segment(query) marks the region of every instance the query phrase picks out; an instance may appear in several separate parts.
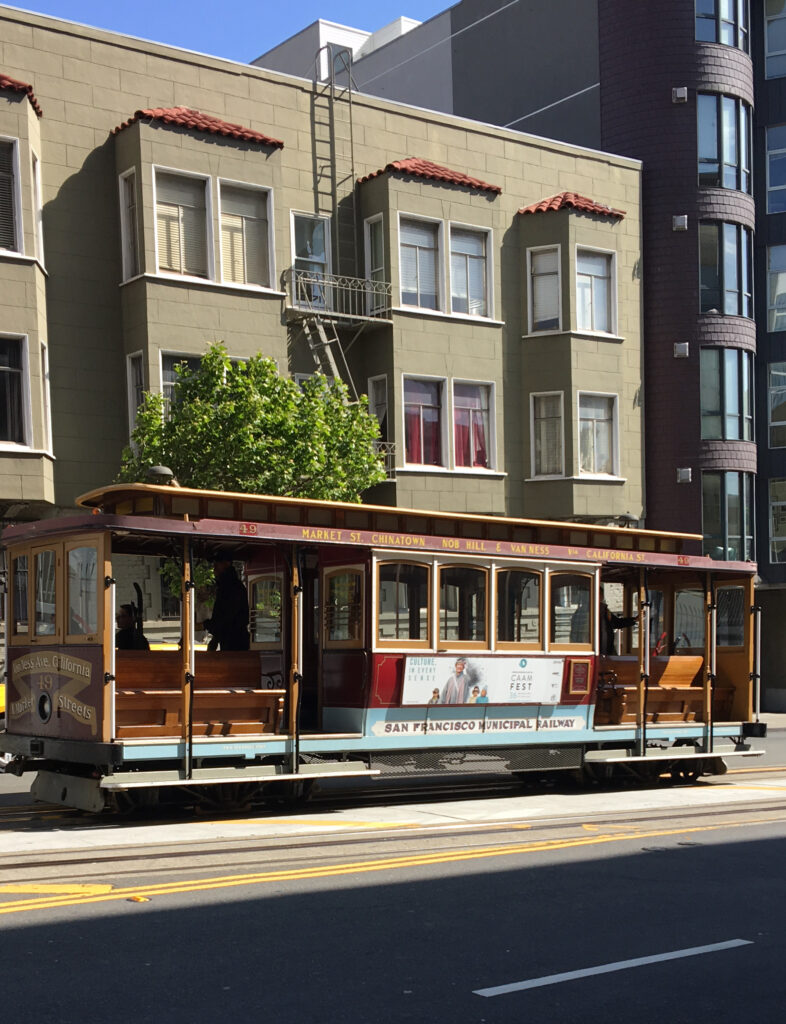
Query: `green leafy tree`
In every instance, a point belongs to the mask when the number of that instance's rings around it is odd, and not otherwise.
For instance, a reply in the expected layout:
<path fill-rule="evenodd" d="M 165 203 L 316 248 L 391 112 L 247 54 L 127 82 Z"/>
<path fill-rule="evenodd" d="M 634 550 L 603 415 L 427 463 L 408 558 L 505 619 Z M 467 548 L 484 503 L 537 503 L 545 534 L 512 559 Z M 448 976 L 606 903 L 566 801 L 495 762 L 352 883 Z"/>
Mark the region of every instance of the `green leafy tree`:
<path fill-rule="evenodd" d="M 168 465 L 181 485 L 196 488 L 359 502 L 362 491 L 385 478 L 384 467 L 373 443 L 378 436 L 378 420 L 368 412 L 366 399 L 349 404 L 346 386 L 319 375 L 301 385 L 279 375 L 274 361 L 257 355 L 246 362 L 231 362 L 224 346 L 216 342 L 203 357 L 199 369 L 191 371 L 186 364 L 178 365 L 173 400 L 166 411 L 162 395 L 147 393 L 137 415 L 131 446 L 124 449 L 119 481 L 144 481 L 151 465 Z"/>

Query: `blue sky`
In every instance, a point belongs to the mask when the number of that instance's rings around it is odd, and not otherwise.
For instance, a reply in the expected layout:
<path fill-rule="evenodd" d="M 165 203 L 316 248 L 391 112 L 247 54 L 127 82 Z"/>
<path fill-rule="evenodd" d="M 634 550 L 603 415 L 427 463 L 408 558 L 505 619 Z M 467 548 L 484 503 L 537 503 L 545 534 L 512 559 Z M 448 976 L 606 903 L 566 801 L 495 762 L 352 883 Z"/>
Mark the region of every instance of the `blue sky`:
<path fill-rule="evenodd" d="M 30 3 L 16 3 L 11 6 L 242 62 L 250 61 L 319 18 L 371 31 L 381 27 L 400 15 L 424 21 L 451 5 L 451 0 L 301 0 L 295 3 L 284 0 L 136 0 L 37 0 Z"/>

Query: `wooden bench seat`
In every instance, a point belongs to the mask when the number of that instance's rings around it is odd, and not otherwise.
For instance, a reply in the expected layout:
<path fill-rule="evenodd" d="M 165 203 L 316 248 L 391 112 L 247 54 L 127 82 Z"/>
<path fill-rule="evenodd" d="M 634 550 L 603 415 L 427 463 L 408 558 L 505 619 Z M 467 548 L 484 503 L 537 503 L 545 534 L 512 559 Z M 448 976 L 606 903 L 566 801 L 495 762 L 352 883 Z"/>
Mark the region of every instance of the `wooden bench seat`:
<path fill-rule="evenodd" d="M 197 736 L 224 736 L 279 732 L 282 726 L 286 690 L 262 688 L 268 677 L 261 672 L 260 652 L 197 652 L 195 656 L 192 720 L 192 735 Z M 180 651 L 116 651 L 116 694 L 115 707 L 116 737 L 182 736 L 182 701 L 183 663 Z"/>
<path fill-rule="evenodd" d="M 650 658 L 650 679 L 646 694 L 646 720 L 650 723 L 703 721 L 703 671 L 704 659 L 699 655 L 674 655 L 670 656 Z M 636 723 L 638 714 L 639 667 L 638 658 L 609 656 L 599 660 L 599 677 L 594 724 L 621 724 Z M 734 693 L 734 687 L 716 687 L 714 694 L 713 715 L 716 720 L 730 719 Z"/>
<path fill-rule="evenodd" d="M 220 688 L 205 690 L 193 690 L 192 732 L 194 736 L 230 735 L 280 732 L 283 722 L 285 691 L 241 688 Z M 118 738 L 141 738 L 149 736 L 180 736 L 182 732 L 182 695 L 179 690 L 117 689 L 115 702 L 116 734 Z"/>

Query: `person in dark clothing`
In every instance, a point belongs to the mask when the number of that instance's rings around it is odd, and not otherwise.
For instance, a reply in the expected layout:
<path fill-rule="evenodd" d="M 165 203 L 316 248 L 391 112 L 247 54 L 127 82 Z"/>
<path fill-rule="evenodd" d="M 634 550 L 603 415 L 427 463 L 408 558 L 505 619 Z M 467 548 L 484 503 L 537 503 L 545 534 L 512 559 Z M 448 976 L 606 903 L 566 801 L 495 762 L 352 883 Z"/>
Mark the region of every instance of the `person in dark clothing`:
<path fill-rule="evenodd" d="M 116 623 L 117 627 L 115 642 L 116 648 L 120 650 L 149 650 L 149 643 L 136 624 L 133 604 L 121 604 L 116 615 Z"/>
<path fill-rule="evenodd" d="M 609 609 L 604 597 L 604 588 L 600 588 L 600 654 L 605 655 L 613 655 L 617 654 L 615 630 L 631 627 L 637 622 L 639 616 L 626 617 L 618 616 Z"/>
<path fill-rule="evenodd" d="M 231 562 L 226 560 L 216 560 L 213 565 L 216 580 L 215 599 L 212 616 L 204 622 L 205 627 L 211 634 L 212 638 L 208 646 L 208 650 L 235 651 L 248 650 L 250 646 L 249 621 L 249 607 L 246 589 L 237 574 Z"/>

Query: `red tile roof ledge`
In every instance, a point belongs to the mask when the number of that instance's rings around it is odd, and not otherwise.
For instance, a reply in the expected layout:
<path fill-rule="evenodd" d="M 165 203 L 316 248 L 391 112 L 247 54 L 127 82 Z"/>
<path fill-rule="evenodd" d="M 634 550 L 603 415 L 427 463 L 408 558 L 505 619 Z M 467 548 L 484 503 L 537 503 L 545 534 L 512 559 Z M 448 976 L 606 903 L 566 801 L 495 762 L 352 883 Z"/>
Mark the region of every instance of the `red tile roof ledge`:
<path fill-rule="evenodd" d="M 422 159 L 416 158 L 408 158 L 402 160 L 392 161 L 383 168 L 359 179 L 359 183 L 363 183 L 385 173 L 395 173 L 417 177 L 433 181 L 462 186 L 473 189 L 498 194 L 502 194 L 502 188 Z"/>
<path fill-rule="evenodd" d="M 550 211 L 557 211 L 567 208 L 589 213 L 616 218 L 624 218 L 625 211 L 615 209 L 574 192 L 565 191 L 518 210 L 519 214 L 526 214 Z"/>
<path fill-rule="evenodd" d="M 1 72 L 0 73 L 0 90 L 7 90 L 26 93 L 31 104 L 35 112 L 40 119 L 43 116 L 42 111 L 35 96 L 31 85 L 12 78 Z"/>
<path fill-rule="evenodd" d="M 167 125 L 179 127 L 249 142 L 255 142 L 276 148 L 284 148 L 283 142 L 257 131 L 235 124 L 227 122 L 214 116 L 205 114 L 190 108 L 181 106 L 170 108 L 157 108 L 137 110 L 131 118 L 112 130 L 116 134 L 140 120 L 157 121 Z"/>

